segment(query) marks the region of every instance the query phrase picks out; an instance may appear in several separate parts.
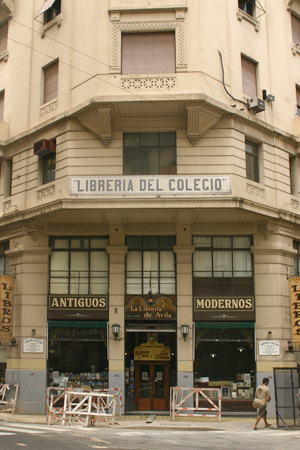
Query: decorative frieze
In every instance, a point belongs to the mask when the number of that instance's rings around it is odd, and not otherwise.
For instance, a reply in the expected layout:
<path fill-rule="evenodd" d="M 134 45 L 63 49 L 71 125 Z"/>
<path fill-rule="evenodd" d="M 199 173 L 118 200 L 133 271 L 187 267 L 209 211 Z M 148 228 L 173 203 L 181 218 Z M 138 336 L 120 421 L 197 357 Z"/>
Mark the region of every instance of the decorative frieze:
<path fill-rule="evenodd" d="M 7 201 L 3 202 L 3 213 L 6 214 L 12 213 L 18 211 L 18 209 L 17 205 L 12 205 L 11 199 Z"/>
<path fill-rule="evenodd" d="M 291 202 L 291 207 L 293 210 L 297 210 L 299 207 L 299 201 L 292 199 Z"/>
<path fill-rule="evenodd" d="M 202 222 L 192 223 L 192 232 L 206 233 L 209 232 L 215 233 L 222 232 L 222 233 L 227 232 L 231 233 L 234 232 L 255 232 L 255 227 L 253 222 L 244 222 Z"/>
<path fill-rule="evenodd" d="M 174 222 L 129 222 L 124 225 L 124 232 L 146 232 L 150 231 L 157 232 L 176 232 L 176 223 Z"/>
<path fill-rule="evenodd" d="M 62 232 L 66 233 L 77 232 L 82 232 L 87 233 L 85 232 L 109 233 L 109 224 L 103 223 L 83 223 L 68 222 L 64 223 L 49 223 L 47 226 L 47 233 Z"/>
<path fill-rule="evenodd" d="M 176 77 L 164 77 L 142 78 L 131 78 L 125 78 L 121 79 L 121 85 L 122 89 L 126 90 L 133 89 L 140 89 L 142 88 L 147 89 L 151 89 L 176 88 Z"/>
<path fill-rule="evenodd" d="M 265 189 L 261 188 L 262 187 L 255 186 L 249 183 L 247 183 L 246 188 L 247 193 L 256 197 L 264 199 L 265 197 Z"/>
<path fill-rule="evenodd" d="M 48 103 L 40 108 L 40 118 L 41 118 L 57 110 L 58 103 L 57 99 L 53 101 Z"/>
<path fill-rule="evenodd" d="M 53 196 L 55 193 L 55 185 L 52 185 L 45 188 L 41 189 L 38 191 L 37 192 L 37 200 L 39 200 L 47 198 Z"/>

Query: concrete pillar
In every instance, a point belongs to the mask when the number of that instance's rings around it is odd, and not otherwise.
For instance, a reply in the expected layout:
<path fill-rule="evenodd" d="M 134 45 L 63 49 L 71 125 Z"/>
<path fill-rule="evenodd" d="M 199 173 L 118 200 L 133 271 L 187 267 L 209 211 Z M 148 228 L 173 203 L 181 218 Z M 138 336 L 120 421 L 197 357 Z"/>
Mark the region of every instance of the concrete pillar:
<path fill-rule="evenodd" d="M 125 257 L 127 253 L 127 247 L 124 246 L 124 240 L 123 225 L 111 225 L 110 244 L 106 249 L 109 255 L 109 319 L 108 342 L 109 383 L 109 388 L 122 388 L 123 404 L 125 396 L 125 317 L 124 313 L 125 283 Z M 120 324 L 120 332 L 116 341 L 111 328 L 114 323 Z"/>
<path fill-rule="evenodd" d="M 48 274 L 48 260 L 50 252 L 48 245 L 48 236 L 36 236 L 24 235 L 11 240 L 10 249 L 7 253 L 10 265 L 15 267 L 14 300 L 14 336 L 18 345 L 8 348 L 7 357 L 6 384 L 18 384 L 20 387 L 16 412 L 22 414 L 43 414 L 46 410 L 47 360 L 47 296 Z M 43 353 L 38 353 L 24 351 L 24 338 L 30 338 L 35 337 L 43 340 Z"/>
<path fill-rule="evenodd" d="M 275 398 L 273 372 L 273 367 L 297 367 L 296 358 L 294 354 L 287 352 L 287 342 L 291 335 L 290 303 L 289 292 L 288 267 L 293 266 L 295 253 L 292 238 L 275 231 L 270 233 L 265 234 L 255 235 L 255 241 L 252 250 L 254 257 L 255 281 L 256 325 L 256 349 L 257 385 L 259 385 L 264 377 L 268 377 L 270 380 L 269 386 L 271 393 L 272 400 L 268 407 L 268 411 L 269 417 L 275 417 Z M 259 355 L 259 341 L 269 339 L 268 334 L 270 330 L 272 334 L 271 339 L 280 341 L 280 356 L 275 356 L 268 355 L 266 356 Z"/>
<path fill-rule="evenodd" d="M 193 387 L 194 381 L 194 354 L 193 317 L 193 302 L 192 279 L 192 255 L 194 251 L 194 246 L 190 245 L 191 237 L 191 232 L 190 225 L 179 225 L 177 232 L 177 245 L 173 248 L 177 258 L 177 326 L 178 330 L 177 335 L 177 385 L 183 387 Z M 181 332 L 181 324 L 189 324 L 189 333 L 185 342 Z"/>

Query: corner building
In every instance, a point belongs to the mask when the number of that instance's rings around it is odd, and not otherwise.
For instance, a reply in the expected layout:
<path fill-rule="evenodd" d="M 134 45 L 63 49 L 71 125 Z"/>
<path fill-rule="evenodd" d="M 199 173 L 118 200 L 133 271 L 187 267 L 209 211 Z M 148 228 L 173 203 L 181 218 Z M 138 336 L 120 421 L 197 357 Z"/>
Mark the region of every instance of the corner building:
<path fill-rule="evenodd" d="M 255 388 L 268 375 L 274 400 L 273 368 L 297 368 L 298 353 L 288 352 L 288 341 L 292 338 L 289 277 L 299 274 L 300 240 L 299 170 L 300 100 L 300 2 L 295 0 L 226 1 L 184 0 L 119 0 L 53 0 L 1 0 L 0 5 L 0 129 L 1 178 L 0 197 L 0 268 L 2 273 L 0 371 L 1 382 L 20 385 L 18 413 L 44 413 L 47 386 L 122 388 L 124 411 L 168 411 L 170 386 L 222 387 L 223 411 L 249 413 Z M 13 304 L 4 304 L 6 292 L 13 292 Z M 274 402 L 268 412 L 275 414 Z"/>

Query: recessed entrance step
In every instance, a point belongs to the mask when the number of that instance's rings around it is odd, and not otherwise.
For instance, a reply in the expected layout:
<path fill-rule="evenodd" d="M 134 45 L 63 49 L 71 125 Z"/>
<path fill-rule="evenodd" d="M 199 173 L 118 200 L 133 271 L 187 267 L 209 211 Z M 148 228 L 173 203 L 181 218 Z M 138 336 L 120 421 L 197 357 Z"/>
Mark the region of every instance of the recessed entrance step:
<path fill-rule="evenodd" d="M 157 415 L 151 415 L 147 418 L 146 423 L 151 423 L 155 420 L 156 416 Z"/>

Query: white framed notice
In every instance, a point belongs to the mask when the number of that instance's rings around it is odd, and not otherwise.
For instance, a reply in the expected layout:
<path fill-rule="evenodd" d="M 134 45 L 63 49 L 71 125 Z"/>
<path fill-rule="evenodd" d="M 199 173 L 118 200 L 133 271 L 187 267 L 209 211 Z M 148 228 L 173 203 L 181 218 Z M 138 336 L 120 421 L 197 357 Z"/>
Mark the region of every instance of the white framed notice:
<path fill-rule="evenodd" d="M 42 338 L 23 338 L 23 353 L 44 353 L 44 339 Z"/>
<path fill-rule="evenodd" d="M 280 341 L 278 340 L 260 340 L 258 341 L 259 345 L 259 355 L 262 356 L 279 356 L 280 354 Z"/>

